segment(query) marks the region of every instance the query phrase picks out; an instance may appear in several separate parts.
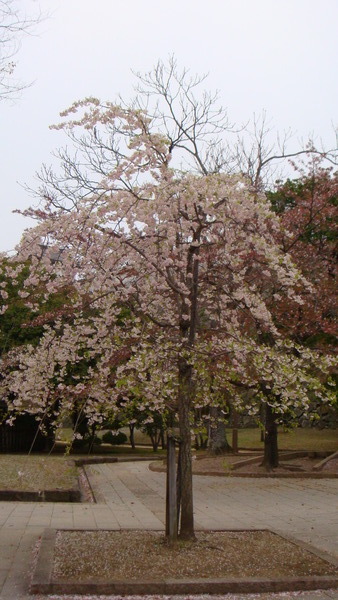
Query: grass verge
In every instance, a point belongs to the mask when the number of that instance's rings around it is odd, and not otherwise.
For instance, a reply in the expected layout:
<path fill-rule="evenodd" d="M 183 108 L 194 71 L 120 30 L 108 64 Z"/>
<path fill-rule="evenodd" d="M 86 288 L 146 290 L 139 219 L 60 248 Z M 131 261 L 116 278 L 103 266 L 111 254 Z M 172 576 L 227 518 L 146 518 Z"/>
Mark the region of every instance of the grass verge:
<path fill-rule="evenodd" d="M 32 455 L 12 455 L 6 454 L 0 456 L 0 490 L 34 491 L 51 489 L 58 490 L 67 490 L 73 488 L 76 484 L 77 480 L 78 470 L 74 464 L 70 460 L 63 457 Z"/>
<path fill-rule="evenodd" d="M 325 429 L 321 430 L 312 428 L 297 428 L 288 432 L 280 428 L 278 432 L 278 445 L 280 450 L 300 450 L 333 452 L 338 450 L 338 431 L 334 429 Z M 258 428 L 250 429 L 238 429 L 238 444 L 240 448 L 254 448 L 259 450 L 263 450 L 264 444 L 261 440 L 261 430 Z M 227 438 L 230 444 L 232 443 L 232 429 L 227 429 Z"/>

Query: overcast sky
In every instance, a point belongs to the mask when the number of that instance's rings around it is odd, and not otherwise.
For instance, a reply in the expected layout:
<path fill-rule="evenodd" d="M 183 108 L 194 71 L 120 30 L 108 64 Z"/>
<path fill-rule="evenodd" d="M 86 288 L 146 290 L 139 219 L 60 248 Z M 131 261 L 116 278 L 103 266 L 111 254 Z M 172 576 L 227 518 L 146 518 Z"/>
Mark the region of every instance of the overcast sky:
<path fill-rule="evenodd" d="M 338 125 L 338 51 L 338 0 L 207 0 L 172 0 L 166 3 L 153 0 L 40 0 L 40 7 L 50 16 L 37 28 L 37 35 L 23 40 L 17 59 L 16 76 L 26 82 L 34 82 L 14 104 L 0 103 L 1 148 L 1 177 L 0 198 L 1 220 L 0 251 L 9 251 L 19 242 L 23 229 L 29 225 L 27 220 L 10 211 L 27 207 L 32 201 L 23 187 L 25 183 L 34 187 L 34 175 L 43 163 L 50 164 L 52 150 L 63 144 L 62 133 L 49 130 L 49 125 L 58 121 L 59 112 L 76 100 L 91 95 L 104 99 L 114 100 L 119 92 L 126 98 L 132 95 L 133 76 L 130 70 L 149 71 L 159 58 L 165 60 L 174 53 L 179 66 L 189 67 L 193 73 L 210 73 L 204 87 L 218 91 L 232 121 L 242 124 L 254 114 L 266 110 L 272 125 L 281 132 L 291 128 L 295 135 L 289 150 L 297 149 L 301 140 L 313 135 L 332 148 L 335 141 L 333 127 Z M 37 9 L 38 0 L 17 0 L 29 15 Z"/>

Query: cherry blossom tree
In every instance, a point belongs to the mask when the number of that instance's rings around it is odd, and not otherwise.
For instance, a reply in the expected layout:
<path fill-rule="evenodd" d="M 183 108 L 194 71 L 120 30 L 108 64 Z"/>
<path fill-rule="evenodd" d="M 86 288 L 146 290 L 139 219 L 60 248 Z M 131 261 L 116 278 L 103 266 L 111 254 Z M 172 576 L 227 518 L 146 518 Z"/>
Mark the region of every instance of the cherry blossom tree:
<path fill-rule="evenodd" d="M 77 149 L 74 155 L 61 150 L 61 175 L 45 168 L 41 174 L 40 205 L 25 212 L 37 220 L 37 226 L 26 232 L 17 252 L 21 260 L 30 260 L 31 270 L 26 286 L 44 285 L 46 299 L 62 286 L 73 287 L 72 312 L 45 328 L 45 333 L 34 354 L 29 346 L 9 356 L 3 390 L 11 393 L 16 410 L 29 407 L 43 418 L 47 414 L 59 423 L 76 403 L 92 424 L 139 397 L 141 410 L 169 415 L 166 424 L 170 437 L 176 436 L 179 444 L 178 488 L 180 514 L 179 525 L 180 538 L 194 538 L 191 455 L 193 410 L 208 406 L 224 408 L 224 399 L 230 394 L 234 408 L 256 413 L 260 399 L 280 415 L 296 405 L 308 406 L 310 392 L 322 401 L 331 401 L 330 391 L 323 384 L 332 369 L 332 359 L 295 344 L 278 330 L 269 305 L 284 297 L 299 304 L 301 289 L 309 285 L 276 240 L 281 225 L 264 195 L 242 174 L 221 172 L 207 168 L 215 151 L 214 135 L 228 125 L 224 111 L 215 110 L 211 96 L 204 96 L 199 103 L 191 93 L 197 82 L 190 79 L 185 88 L 182 79 L 178 81 L 181 96 L 163 89 L 160 97 L 170 108 L 171 120 L 164 117 L 158 103 L 152 113 L 141 106 L 141 99 L 130 107 L 91 98 L 72 104 L 57 127 L 66 130 Z M 172 108 L 179 99 L 179 118 Z"/>

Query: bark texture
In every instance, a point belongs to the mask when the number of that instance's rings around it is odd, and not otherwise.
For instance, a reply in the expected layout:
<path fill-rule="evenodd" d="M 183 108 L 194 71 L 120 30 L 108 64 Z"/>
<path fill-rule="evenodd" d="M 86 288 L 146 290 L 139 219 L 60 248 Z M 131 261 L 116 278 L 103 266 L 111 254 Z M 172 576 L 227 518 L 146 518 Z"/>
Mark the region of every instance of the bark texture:
<path fill-rule="evenodd" d="M 226 437 L 226 433 L 225 424 L 221 417 L 220 410 L 218 407 L 210 407 L 210 415 L 212 419 L 212 424 L 209 430 L 209 445 L 208 450 L 209 454 L 213 455 L 224 454 L 232 451 L 231 447 Z"/>
<path fill-rule="evenodd" d="M 264 448 L 264 456 L 262 464 L 267 470 L 271 470 L 279 466 L 278 440 L 277 435 L 277 429 L 276 416 L 271 406 L 266 403 L 265 416 L 265 425 Z"/>
<path fill-rule="evenodd" d="M 179 365 L 179 389 L 178 408 L 180 441 L 179 464 L 180 486 L 179 484 L 180 494 L 180 522 L 179 537 L 182 539 L 194 539 L 193 495 L 192 484 L 192 460 L 191 447 L 192 441 L 191 436 L 190 409 L 192 389 L 192 379 L 191 366 L 182 358 Z"/>

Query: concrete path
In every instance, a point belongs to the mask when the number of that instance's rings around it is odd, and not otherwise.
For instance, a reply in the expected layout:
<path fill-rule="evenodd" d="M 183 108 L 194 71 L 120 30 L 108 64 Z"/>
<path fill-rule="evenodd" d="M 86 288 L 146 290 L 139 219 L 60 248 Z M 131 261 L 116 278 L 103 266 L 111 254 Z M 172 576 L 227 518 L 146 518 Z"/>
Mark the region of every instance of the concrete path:
<path fill-rule="evenodd" d="M 98 501 L 94 504 L 0 502 L 0 600 L 27 600 L 28 583 L 33 557 L 32 551 L 44 528 L 109 529 L 131 528 L 136 529 L 164 529 L 165 474 L 152 472 L 148 468 L 147 462 L 105 464 L 86 467 Z M 291 535 L 333 555 L 338 559 L 338 479 L 323 479 L 319 480 L 230 478 L 195 476 L 194 483 L 196 529 L 251 528 L 271 528 Z M 277 599 L 319 600 L 338 599 L 338 591 L 333 591 L 289 594 L 250 596 L 244 598 Z M 230 596 L 239 600 L 243 596 Z"/>

